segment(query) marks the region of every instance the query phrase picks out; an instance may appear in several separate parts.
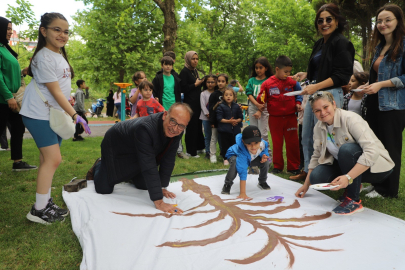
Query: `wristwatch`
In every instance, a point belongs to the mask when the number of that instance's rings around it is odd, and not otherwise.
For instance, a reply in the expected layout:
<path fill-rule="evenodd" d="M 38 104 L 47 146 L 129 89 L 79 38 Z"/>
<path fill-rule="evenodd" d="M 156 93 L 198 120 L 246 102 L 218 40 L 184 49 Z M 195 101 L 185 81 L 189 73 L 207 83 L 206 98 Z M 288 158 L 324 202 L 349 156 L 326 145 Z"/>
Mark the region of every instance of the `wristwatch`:
<path fill-rule="evenodd" d="M 348 174 L 344 175 L 348 178 L 349 184 L 349 185 L 353 183 L 353 180 Z"/>

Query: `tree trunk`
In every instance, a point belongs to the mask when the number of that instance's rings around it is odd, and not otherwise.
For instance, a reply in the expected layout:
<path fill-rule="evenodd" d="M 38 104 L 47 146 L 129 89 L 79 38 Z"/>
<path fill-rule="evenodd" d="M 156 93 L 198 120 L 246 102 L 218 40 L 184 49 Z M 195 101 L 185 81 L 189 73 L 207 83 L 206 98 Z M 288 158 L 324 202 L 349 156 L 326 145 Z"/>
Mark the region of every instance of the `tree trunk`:
<path fill-rule="evenodd" d="M 164 47 L 163 52 L 169 51 L 173 51 L 175 46 L 175 42 L 177 37 L 177 24 L 175 10 L 175 4 L 174 0 L 166 0 L 163 2 L 160 0 L 153 0 L 159 7 L 162 11 L 164 16 L 164 23 L 162 29 L 164 36 Z"/>
<path fill-rule="evenodd" d="M 124 82 L 125 70 L 124 69 L 120 69 L 119 72 L 119 83 L 123 83 Z"/>

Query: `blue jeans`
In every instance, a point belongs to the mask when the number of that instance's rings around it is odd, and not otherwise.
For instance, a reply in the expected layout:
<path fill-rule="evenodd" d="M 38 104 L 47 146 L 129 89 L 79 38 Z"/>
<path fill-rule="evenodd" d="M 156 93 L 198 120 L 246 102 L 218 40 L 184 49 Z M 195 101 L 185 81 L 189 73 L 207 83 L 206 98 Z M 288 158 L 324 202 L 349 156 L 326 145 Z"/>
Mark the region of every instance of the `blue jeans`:
<path fill-rule="evenodd" d="M 205 145 L 205 149 L 206 153 L 210 154 L 210 144 L 212 132 L 211 127 L 210 121 L 208 120 L 202 120 L 204 131 L 205 139 L 204 137 Z"/>
<path fill-rule="evenodd" d="M 121 103 L 116 103 L 114 104 L 117 109 L 118 119 L 120 119 L 122 122 L 121 115 Z"/>
<path fill-rule="evenodd" d="M 325 183 L 329 183 L 339 176 L 347 174 L 356 164 L 358 159 L 363 153 L 362 148 L 356 143 L 348 143 L 343 145 L 339 149 L 338 156 L 338 160 L 335 159 L 333 164 L 331 165 L 322 164 L 315 167 L 310 175 L 310 183 L 313 184 Z M 376 173 L 371 173 L 370 168 L 353 180 L 353 183 L 347 187 L 347 196 L 352 199 L 358 201 L 359 199 L 360 187 L 362 182 L 372 183 L 381 183 L 392 173 L 393 169 L 386 172 Z"/>
<path fill-rule="evenodd" d="M 304 171 L 308 173 L 308 167 L 311 158 L 314 151 L 313 144 L 313 130 L 315 125 L 318 121 L 313 112 L 309 100 L 305 107 L 304 114 L 302 132 L 302 142 L 304 158 Z M 340 87 L 325 91 L 332 93 L 337 106 L 337 108 L 341 108 L 343 104 L 343 91 L 341 87 Z"/>

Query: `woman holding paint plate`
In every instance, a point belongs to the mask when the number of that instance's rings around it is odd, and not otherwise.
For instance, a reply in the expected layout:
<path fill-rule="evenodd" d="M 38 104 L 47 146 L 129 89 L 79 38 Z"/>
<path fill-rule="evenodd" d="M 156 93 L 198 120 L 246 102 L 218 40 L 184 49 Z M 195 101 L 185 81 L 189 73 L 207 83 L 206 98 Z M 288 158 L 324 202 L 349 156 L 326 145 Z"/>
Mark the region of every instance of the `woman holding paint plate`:
<path fill-rule="evenodd" d="M 322 90 L 327 91 L 332 93 L 335 99 L 337 107 L 341 108 L 343 104 L 343 93 L 342 86 L 347 85 L 353 72 L 353 64 L 355 51 L 352 43 L 342 34 L 347 24 L 346 20 L 340 13 L 339 7 L 334 4 L 331 3 L 323 5 L 318 11 L 315 20 L 315 27 L 317 32 L 323 36 L 314 44 L 308 65 L 307 72 L 299 72 L 293 76 L 293 80 L 300 81 L 306 78 L 311 82 L 302 93 L 302 95 L 310 95 Z M 291 180 L 305 180 L 308 170 L 308 165 L 313 152 L 313 129 L 317 121 L 308 103 L 304 111 L 302 136 L 302 140 L 304 159 L 304 169 L 300 174 L 290 177 Z"/>
<path fill-rule="evenodd" d="M 309 97 L 309 103 L 315 116 L 319 120 L 314 128 L 314 152 L 311 158 L 308 168 L 308 174 L 304 184 L 295 194 L 298 198 L 303 198 L 311 184 L 328 183 L 337 187 L 331 190 L 336 191 L 342 189 L 346 189 L 339 200 L 342 203 L 336 207 L 333 212 L 340 215 L 349 215 L 364 210 L 359 196 L 362 181 L 366 181 L 370 183 L 382 183 L 393 172 L 394 163 L 381 142 L 360 115 L 353 112 L 342 110 L 337 107 L 333 96 L 330 92 L 320 91 Z"/>

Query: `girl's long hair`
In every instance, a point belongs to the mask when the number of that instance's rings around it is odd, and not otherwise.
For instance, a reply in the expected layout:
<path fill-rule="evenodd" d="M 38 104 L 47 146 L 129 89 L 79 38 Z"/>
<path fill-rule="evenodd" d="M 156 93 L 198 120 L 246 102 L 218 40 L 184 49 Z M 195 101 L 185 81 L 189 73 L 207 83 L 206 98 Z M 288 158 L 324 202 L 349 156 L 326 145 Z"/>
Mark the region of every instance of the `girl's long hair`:
<path fill-rule="evenodd" d="M 207 83 L 206 83 L 208 78 L 213 78 L 217 83 L 218 76 L 214 74 L 210 74 L 208 75 L 207 76 L 206 74 L 205 79 L 203 83 L 203 88 L 204 90 L 209 88 L 207 88 Z M 214 89 L 215 90 L 219 89 L 218 88 L 217 84 Z"/>
<path fill-rule="evenodd" d="M 402 9 L 398 6 L 394 4 L 387 4 L 377 10 L 376 19 L 380 13 L 385 10 L 393 13 L 397 21 L 397 25 L 393 33 L 393 42 L 388 51 L 388 58 L 392 58 L 390 59 L 394 62 L 398 54 L 402 53 L 403 47 L 403 39 L 405 35 L 404 15 Z M 374 55 L 375 49 L 377 45 L 381 42 L 385 42 L 385 38 L 379 31 L 375 25 L 369 44 L 369 57 L 371 60 Z"/>
<path fill-rule="evenodd" d="M 33 60 L 34 58 L 38 52 L 46 46 L 46 40 L 44 36 L 42 35 L 41 31 L 41 27 L 47 28 L 55 19 L 61 19 L 67 21 L 65 17 L 62 14 L 53 12 L 51 13 L 45 13 L 45 14 L 41 16 L 41 20 L 38 32 L 38 41 L 37 46 L 34 53 L 32 57 Z M 63 56 L 67 62 L 69 66 L 71 74 L 71 79 L 75 78 L 74 77 L 74 72 L 68 60 L 66 52 L 65 47 L 61 47 L 61 52 Z M 33 74 L 31 68 L 32 61 L 31 61 L 28 68 L 28 75 L 32 77 L 33 77 Z"/>
<path fill-rule="evenodd" d="M 270 63 L 266 57 L 259 57 L 254 63 L 252 67 L 252 72 L 251 77 L 257 77 L 257 74 L 255 70 L 255 66 L 258 62 L 266 68 L 267 66 L 267 71 L 265 73 L 266 78 L 268 78 L 272 76 L 273 75 L 273 71 Z"/>

